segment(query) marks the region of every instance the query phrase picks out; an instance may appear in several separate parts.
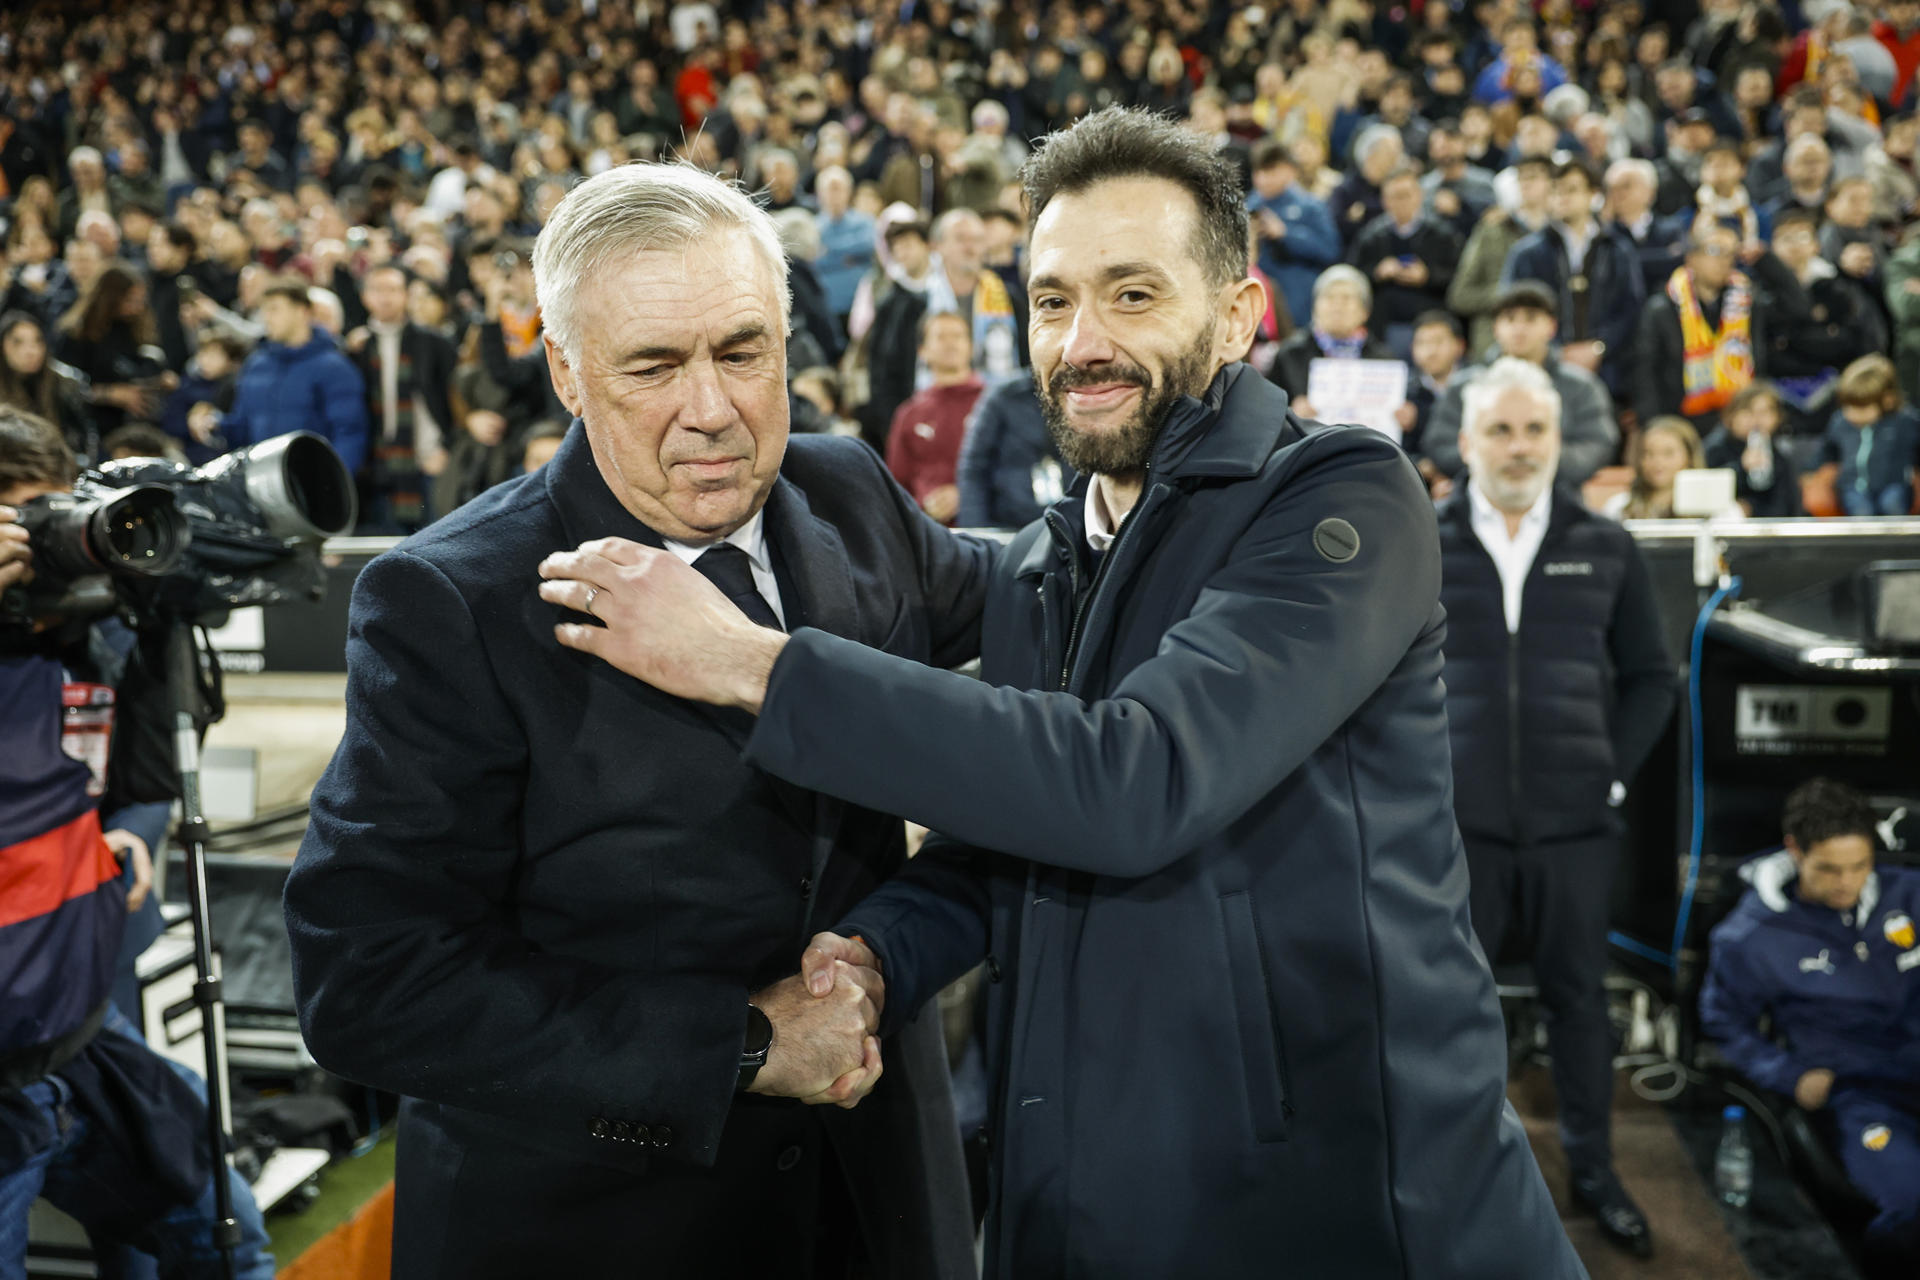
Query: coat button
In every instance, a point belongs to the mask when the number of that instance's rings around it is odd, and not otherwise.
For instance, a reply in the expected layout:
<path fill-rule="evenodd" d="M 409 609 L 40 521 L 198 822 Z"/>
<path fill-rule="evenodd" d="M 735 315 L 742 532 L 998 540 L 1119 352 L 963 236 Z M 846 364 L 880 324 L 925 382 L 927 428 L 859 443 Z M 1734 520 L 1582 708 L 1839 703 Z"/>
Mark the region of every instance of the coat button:
<path fill-rule="evenodd" d="M 614 1121 L 612 1125 L 612 1134 L 614 1141 L 630 1141 L 631 1133 L 630 1126 L 624 1121 Z"/>
<path fill-rule="evenodd" d="M 651 1145 L 658 1150 L 669 1146 L 673 1139 L 673 1132 L 668 1126 L 659 1125 L 652 1128 L 651 1133 Z"/>
<path fill-rule="evenodd" d="M 637 1122 L 633 1122 L 632 1127 L 633 1140 L 642 1145 L 647 1145 L 649 1141 L 649 1129 L 647 1125 Z"/>
<path fill-rule="evenodd" d="M 989 955 L 986 960 L 986 971 L 990 982 L 999 983 L 1002 979 L 1002 971 L 996 957 Z"/>
<path fill-rule="evenodd" d="M 799 892 L 802 897 L 809 897 L 813 890 L 813 881 L 809 878 L 802 878 L 799 883 Z"/>
<path fill-rule="evenodd" d="M 608 1138 L 610 1127 L 605 1117 L 594 1117 L 590 1127 L 591 1136 L 601 1139 Z"/>
<path fill-rule="evenodd" d="M 776 1161 L 776 1167 L 779 1172 L 786 1172 L 792 1170 L 800 1161 L 803 1155 L 802 1149 L 798 1146 L 789 1146 L 780 1152 Z"/>

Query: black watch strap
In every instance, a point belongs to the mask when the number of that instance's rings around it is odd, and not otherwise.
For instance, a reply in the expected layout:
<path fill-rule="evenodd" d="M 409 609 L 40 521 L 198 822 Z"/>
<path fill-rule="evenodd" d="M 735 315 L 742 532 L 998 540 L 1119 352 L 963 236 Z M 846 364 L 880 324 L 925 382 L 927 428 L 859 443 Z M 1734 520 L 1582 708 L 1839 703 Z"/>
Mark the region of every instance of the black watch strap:
<path fill-rule="evenodd" d="M 756 1006 L 749 1004 L 747 1008 L 747 1026 L 740 1059 L 737 1087 L 739 1091 L 748 1090 L 754 1082 L 760 1069 L 765 1065 L 772 1045 L 773 1030 L 770 1018 Z"/>

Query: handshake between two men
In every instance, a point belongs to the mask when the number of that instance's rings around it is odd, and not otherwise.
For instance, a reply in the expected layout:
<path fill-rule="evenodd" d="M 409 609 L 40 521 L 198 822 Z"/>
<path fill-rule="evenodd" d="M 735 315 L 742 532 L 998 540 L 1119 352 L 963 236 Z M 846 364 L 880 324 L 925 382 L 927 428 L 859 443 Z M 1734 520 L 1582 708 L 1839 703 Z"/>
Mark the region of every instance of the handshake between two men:
<path fill-rule="evenodd" d="M 870 1093 L 882 1075 L 883 1066 L 877 1030 L 884 1007 L 885 989 L 877 957 L 862 941 L 822 932 L 813 938 L 802 959 L 801 972 L 754 994 L 749 1002 L 767 1016 L 773 1031 L 765 1063 L 755 1076 L 748 1092 L 796 1098 L 813 1105 L 829 1103 L 851 1109 Z"/>

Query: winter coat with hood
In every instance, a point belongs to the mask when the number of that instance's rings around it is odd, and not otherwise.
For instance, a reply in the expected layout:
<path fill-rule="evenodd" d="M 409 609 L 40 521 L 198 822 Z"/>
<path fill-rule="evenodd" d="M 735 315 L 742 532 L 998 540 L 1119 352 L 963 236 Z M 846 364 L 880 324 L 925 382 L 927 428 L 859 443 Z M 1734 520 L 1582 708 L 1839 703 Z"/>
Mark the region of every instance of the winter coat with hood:
<path fill-rule="evenodd" d="M 1920 1089 L 1920 882 L 1920 871 L 1882 865 L 1869 877 L 1855 909 L 1844 913 L 1797 896 L 1797 866 L 1791 854 L 1783 850 L 1748 862 L 1739 873 L 1751 886 L 1731 914 L 1712 930 L 1708 972 L 1699 1001 L 1703 1028 L 1738 1070 L 1763 1087 L 1788 1095 L 1805 1072 L 1822 1067 L 1835 1073 L 1835 1088 Z M 1762 1015 L 1771 1019 L 1773 1036 L 1760 1034 Z"/>

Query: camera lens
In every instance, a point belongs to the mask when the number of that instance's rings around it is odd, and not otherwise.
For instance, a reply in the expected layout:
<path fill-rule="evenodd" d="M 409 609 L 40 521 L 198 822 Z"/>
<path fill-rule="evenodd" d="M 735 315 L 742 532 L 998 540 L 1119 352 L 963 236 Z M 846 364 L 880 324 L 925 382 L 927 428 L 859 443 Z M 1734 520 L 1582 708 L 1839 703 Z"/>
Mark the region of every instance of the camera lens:
<path fill-rule="evenodd" d="M 88 523 L 88 548 L 94 559 L 109 569 L 149 576 L 162 574 L 173 568 L 188 540 L 188 529 L 170 491 L 157 486 L 144 486 L 126 491 L 124 496 L 98 505 Z"/>

